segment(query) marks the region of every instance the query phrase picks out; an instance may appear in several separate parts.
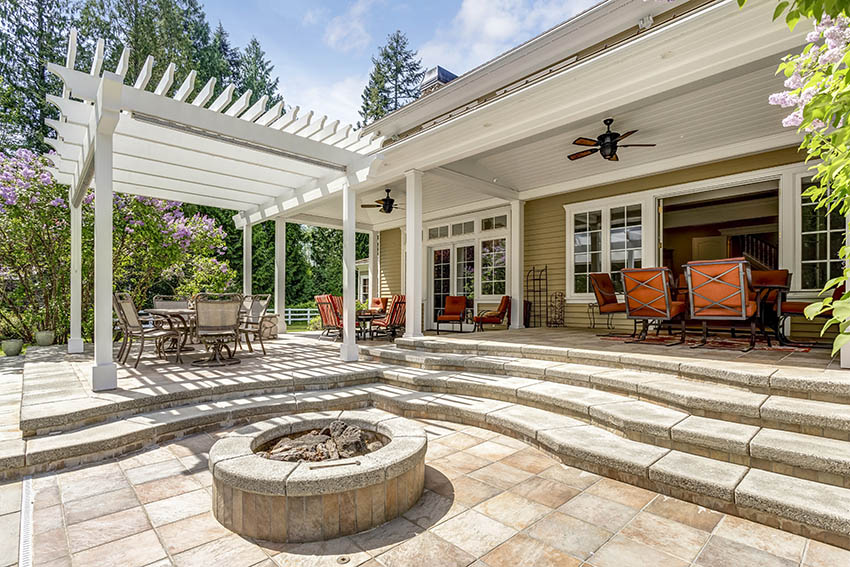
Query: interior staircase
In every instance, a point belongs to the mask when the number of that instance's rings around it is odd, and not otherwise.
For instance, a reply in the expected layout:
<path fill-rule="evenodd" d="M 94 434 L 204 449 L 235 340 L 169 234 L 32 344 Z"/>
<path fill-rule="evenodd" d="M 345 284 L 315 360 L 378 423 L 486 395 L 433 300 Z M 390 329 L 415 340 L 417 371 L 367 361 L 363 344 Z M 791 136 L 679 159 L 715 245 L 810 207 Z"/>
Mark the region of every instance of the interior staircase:
<path fill-rule="evenodd" d="M 579 468 L 850 549 L 850 378 L 845 373 L 671 357 L 487 341 L 429 338 L 397 339 L 394 345 L 361 347 L 361 363 L 341 366 L 340 371 L 300 379 L 286 378 L 243 387 L 233 384 L 180 397 L 155 396 L 47 415 L 22 415 L 24 435 L 19 450 L 0 452 L 0 475 L 8 478 L 62 468 L 121 454 L 199 430 L 235 425 L 283 414 L 374 406 L 406 416 L 442 419 L 481 426 L 521 439 Z"/>

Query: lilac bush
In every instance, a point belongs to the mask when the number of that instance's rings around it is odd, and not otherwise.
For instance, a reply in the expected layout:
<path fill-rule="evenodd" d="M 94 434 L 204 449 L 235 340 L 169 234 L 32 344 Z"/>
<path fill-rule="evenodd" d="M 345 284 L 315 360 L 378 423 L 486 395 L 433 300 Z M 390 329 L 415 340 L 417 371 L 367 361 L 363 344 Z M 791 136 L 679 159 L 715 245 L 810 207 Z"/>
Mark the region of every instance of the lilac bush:
<path fill-rule="evenodd" d="M 61 339 L 67 336 L 69 324 L 70 216 L 66 186 L 56 183 L 46 168 L 50 165 L 48 159 L 22 148 L 14 153 L 0 154 L 0 273 L 4 277 L 0 292 L 0 334 L 13 334 L 30 341 L 36 330 L 53 329 Z M 202 215 L 185 215 L 179 202 L 115 193 L 113 204 L 113 275 L 115 288 L 130 291 L 138 305 L 146 305 L 150 288 L 166 289 L 179 293 L 188 290 L 226 291 L 233 286 L 236 274 L 223 259 L 226 233 L 213 219 Z M 93 195 L 90 191 L 82 200 L 83 302 L 85 329 L 91 331 L 93 255 Z"/>

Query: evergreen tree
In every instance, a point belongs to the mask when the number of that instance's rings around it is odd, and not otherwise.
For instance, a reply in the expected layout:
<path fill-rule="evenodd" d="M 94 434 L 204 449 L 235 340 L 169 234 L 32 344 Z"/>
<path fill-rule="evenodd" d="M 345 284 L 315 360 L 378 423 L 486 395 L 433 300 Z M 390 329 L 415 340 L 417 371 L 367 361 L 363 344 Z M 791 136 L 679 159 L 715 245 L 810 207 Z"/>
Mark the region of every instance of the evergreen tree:
<path fill-rule="evenodd" d="M 272 79 L 274 66 L 268 59 L 258 40 L 254 36 L 241 55 L 238 72 L 237 89 L 241 93 L 249 89 L 252 90 L 251 105 L 264 95 L 269 95 L 269 105 L 277 103 L 281 98 L 278 92 L 279 78 Z"/>
<path fill-rule="evenodd" d="M 388 36 L 386 44 L 379 48 L 378 57 L 372 59 L 373 67 L 369 81 L 362 95 L 362 106 L 360 112 L 364 125 L 374 121 L 416 99 L 419 95 L 419 88 L 424 72 L 415 50 L 410 50 L 407 36 L 398 30 Z"/>
<path fill-rule="evenodd" d="M 207 78 L 215 77 L 217 81 L 214 91 L 216 97 L 228 84 L 237 82 L 240 62 L 239 50 L 230 45 L 229 35 L 220 22 L 212 35 L 209 53 L 207 55 L 205 70 Z"/>

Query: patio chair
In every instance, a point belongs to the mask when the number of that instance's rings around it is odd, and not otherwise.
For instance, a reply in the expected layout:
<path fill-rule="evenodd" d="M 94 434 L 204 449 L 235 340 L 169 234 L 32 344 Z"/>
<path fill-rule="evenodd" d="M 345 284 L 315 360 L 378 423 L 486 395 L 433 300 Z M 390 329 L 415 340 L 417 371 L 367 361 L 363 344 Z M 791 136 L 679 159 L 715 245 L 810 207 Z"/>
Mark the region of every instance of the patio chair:
<path fill-rule="evenodd" d="M 785 269 L 779 270 L 751 270 L 751 276 L 752 286 L 755 292 L 755 298 L 759 306 L 760 314 L 764 325 L 776 329 L 778 325 L 778 303 L 783 294 L 790 289 L 791 275 L 789 271 Z"/>
<path fill-rule="evenodd" d="M 137 368 L 144 350 L 145 341 L 151 338 L 154 342 L 155 350 L 158 357 L 166 358 L 161 347 L 166 339 L 174 339 L 176 344 L 176 351 L 175 362 L 182 363 L 180 350 L 183 332 L 174 328 L 166 328 L 159 326 L 145 326 L 139 316 L 138 311 L 130 294 L 125 292 L 114 292 L 113 297 L 113 306 L 123 335 L 121 348 L 119 349 L 118 362 L 125 364 L 130 352 L 134 338 L 140 339 L 139 351 L 133 368 Z"/>
<path fill-rule="evenodd" d="M 385 313 L 387 308 L 389 298 L 383 297 L 376 297 L 371 299 L 369 307 L 369 311 L 373 313 Z"/>
<path fill-rule="evenodd" d="M 251 341 L 252 336 L 259 341 L 263 354 L 267 354 L 263 341 L 263 332 L 269 327 L 269 316 L 267 315 L 268 305 L 271 298 L 270 294 L 255 294 L 255 295 L 244 296 L 250 299 L 249 306 L 246 310 L 240 312 L 239 339 L 236 346 L 241 347 L 241 339 L 244 335 L 249 352 L 253 352 Z M 243 297 L 242 308 L 246 305 Z"/>
<path fill-rule="evenodd" d="M 332 336 L 335 338 L 341 334 L 342 330 L 342 321 L 334 305 L 330 294 L 314 296 L 322 323 L 322 327 L 323 331 L 321 336 Z"/>
<path fill-rule="evenodd" d="M 460 327 L 460 332 L 462 332 L 462 327 L 466 312 L 467 306 L 467 296 L 446 296 L 445 303 L 442 314 L 437 316 L 436 325 L 436 332 L 439 336 L 440 328 L 440 323 L 457 323 Z"/>
<path fill-rule="evenodd" d="M 511 304 L 510 296 L 503 296 L 496 311 L 488 310 L 482 310 L 478 315 L 473 318 L 474 328 L 476 330 L 484 331 L 483 324 L 492 324 L 499 325 L 507 321 L 507 326 L 509 327 Z"/>
<path fill-rule="evenodd" d="M 755 347 L 757 327 L 760 327 L 770 347 L 770 338 L 764 330 L 755 293 L 753 289 L 749 264 L 743 257 L 708 261 L 692 261 L 684 266 L 688 284 L 689 319 L 701 321 L 703 334 L 701 342 L 692 348 L 701 347 L 707 343 L 707 325 L 708 321 L 737 322 L 748 322 L 750 327 L 750 344 L 743 352 L 747 352 Z"/>
<path fill-rule="evenodd" d="M 812 302 L 808 301 L 787 301 L 785 298 L 788 292 L 782 292 L 777 303 L 777 319 L 776 336 L 781 345 L 810 348 L 832 348 L 832 343 L 804 343 L 790 340 L 784 331 L 784 325 L 786 320 L 790 317 L 805 317 L 804 309 Z M 843 284 L 834 288 L 831 296 L 834 301 L 841 299 L 846 291 L 845 285 Z M 832 309 L 818 315 L 817 318 L 823 320 L 829 319 L 833 316 Z"/>
<path fill-rule="evenodd" d="M 197 295 L 195 302 L 196 316 L 196 335 L 210 353 L 208 359 L 193 361 L 192 365 L 208 367 L 237 364 L 241 360 L 234 358 L 235 348 L 239 338 L 240 315 L 240 309 L 243 299 L 241 294 L 205 294 Z M 234 349 L 230 349 L 229 342 L 234 342 Z M 223 351 L 227 352 L 227 357 L 223 357 Z"/>
<path fill-rule="evenodd" d="M 153 299 L 153 306 L 157 309 L 186 309 L 190 308 L 190 301 L 188 297 L 176 295 L 155 295 Z"/>
<path fill-rule="evenodd" d="M 377 334 L 389 335 L 393 340 L 396 336 L 397 332 L 405 327 L 406 309 L 406 300 L 404 295 L 394 295 L 390 300 L 388 304 L 386 317 L 372 320 L 371 333 L 372 338 Z"/>
<path fill-rule="evenodd" d="M 643 322 L 640 334 L 635 342 L 645 341 L 650 321 L 656 320 L 661 323 L 668 322 L 672 324 L 673 320 L 679 319 L 681 326 L 680 340 L 665 346 L 672 346 L 684 343 L 686 330 L 685 316 L 686 310 L 685 302 L 674 300 L 674 286 L 672 272 L 667 267 L 655 267 L 651 268 L 626 268 L 622 270 L 627 317 L 634 320 Z"/>
<path fill-rule="evenodd" d="M 610 330 L 614 329 L 612 322 L 613 316 L 617 313 L 621 313 L 625 314 L 627 310 L 626 304 L 620 302 L 617 296 L 611 275 L 606 272 L 601 273 L 593 273 L 589 274 L 589 278 L 597 303 L 600 315 L 607 315 L 606 328 Z M 633 323 L 633 332 L 629 335 L 624 335 L 612 333 L 600 336 L 619 337 L 629 336 L 634 337 L 637 333 L 637 319 Z"/>

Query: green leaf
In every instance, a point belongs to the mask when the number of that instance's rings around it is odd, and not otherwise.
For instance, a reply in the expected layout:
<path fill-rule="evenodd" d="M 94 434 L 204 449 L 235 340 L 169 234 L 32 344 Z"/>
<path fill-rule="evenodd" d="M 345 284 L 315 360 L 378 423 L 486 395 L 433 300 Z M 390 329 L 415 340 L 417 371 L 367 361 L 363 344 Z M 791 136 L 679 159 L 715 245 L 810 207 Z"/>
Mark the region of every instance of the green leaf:
<path fill-rule="evenodd" d="M 850 334 L 840 334 L 834 339 L 832 353 L 834 356 L 841 348 L 844 345 L 850 341 Z"/>
<path fill-rule="evenodd" d="M 785 11 L 789 4 L 786 0 L 778 4 L 774 12 L 773 16 L 773 20 L 778 19 L 781 14 Z M 739 0 L 739 5 L 742 5 L 740 1 Z"/>
<path fill-rule="evenodd" d="M 821 313 L 824 307 L 823 302 L 816 302 L 806 306 L 804 310 L 805 315 L 809 320 L 814 319 L 817 315 Z"/>

